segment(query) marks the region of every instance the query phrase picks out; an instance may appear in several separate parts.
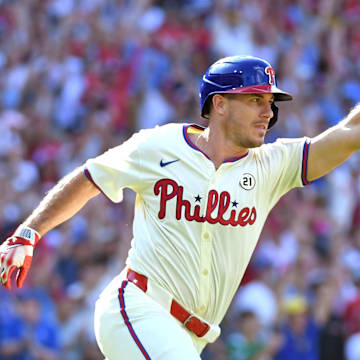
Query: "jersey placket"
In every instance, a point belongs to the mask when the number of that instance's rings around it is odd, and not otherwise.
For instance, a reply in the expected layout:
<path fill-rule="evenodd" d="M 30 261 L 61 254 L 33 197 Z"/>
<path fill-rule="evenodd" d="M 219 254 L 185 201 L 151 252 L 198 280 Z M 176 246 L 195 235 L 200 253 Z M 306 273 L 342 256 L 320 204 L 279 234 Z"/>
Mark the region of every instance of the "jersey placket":
<path fill-rule="evenodd" d="M 211 267 L 212 247 L 212 237 L 209 227 L 206 223 L 202 226 L 202 230 L 200 244 L 200 275 L 199 298 L 199 309 L 201 315 L 206 311 L 208 305 L 210 293 L 210 271 Z"/>
<path fill-rule="evenodd" d="M 215 226 L 208 223 L 209 222 L 204 222 L 202 226 L 201 236 L 200 243 L 200 260 L 199 269 L 200 273 L 199 276 L 200 280 L 199 289 L 199 311 L 200 315 L 204 315 L 206 311 L 209 304 L 210 294 L 210 283 L 212 263 L 212 256 L 213 240 L 212 227 Z M 219 173 L 220 169 L 216 170 L 215 169 L 212 163 L 208 165 L 211 165 L 212 175 L 210 181 L 208 182 L 205 200 L 205 204 L 207 204 L 210 190 L 214 188 L 215 179 Z M 207 214 L 203 214 L 204 217 Z M 205 210 L 206 213 L 206 207 Z"/>

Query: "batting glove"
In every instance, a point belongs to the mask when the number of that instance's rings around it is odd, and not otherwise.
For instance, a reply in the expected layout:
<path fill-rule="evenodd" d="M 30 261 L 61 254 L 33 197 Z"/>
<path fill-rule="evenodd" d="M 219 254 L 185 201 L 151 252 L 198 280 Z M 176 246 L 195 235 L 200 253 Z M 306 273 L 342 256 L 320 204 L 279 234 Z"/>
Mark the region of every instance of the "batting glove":
<path fill-rule="evenodd" d="M 16 276 L 16 283 L 18 288 L 21 288 L 29 270 L 31 264 L 34 248 L 40 239 L 40 234 L 34 230 L 28 227 L 20 226 L 11 237 L 6 240 L 0 247 L 0 276 L 1 284 L 5 286 L 7 289 L 11 290 L 11 276 L 15 269 L 19 269 Z"/>

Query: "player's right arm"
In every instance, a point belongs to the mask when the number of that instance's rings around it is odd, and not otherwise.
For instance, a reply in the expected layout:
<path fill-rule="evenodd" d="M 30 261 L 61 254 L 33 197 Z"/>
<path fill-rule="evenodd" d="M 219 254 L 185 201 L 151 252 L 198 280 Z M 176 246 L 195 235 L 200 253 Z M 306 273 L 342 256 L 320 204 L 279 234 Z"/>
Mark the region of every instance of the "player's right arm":
<path fill-rule="evenodd" d="M 10 279 L 12 273 L 16 268 L 20 269 L 17 275 L 17 286 L 21 288 L 31 264 L 33 250 L 40 238 L 49 231 L 70 218 L 74 215 L 92 198 L 100 192 L 85 176 L 83 167 L 79 167 L 61 180 L 48 193 L 29 217 L 18 227 L 13 236 L 6 240 L 0 247 L 0 277 L 1 283 L 9 289 L 11 288 Z"/>
<path fill-rule="evenodd" d="M 85 176 L 83 167 L 79 167 L 59 181 L 59 182 L 44 198 L 39 205 L 25 221 L 22 225 L 29 227 L 37 231 L 42 236 L 58 225 L 69 219 L 79 211 L 90 199 L 99 194 L 99 191 L 91 181 Z"/>

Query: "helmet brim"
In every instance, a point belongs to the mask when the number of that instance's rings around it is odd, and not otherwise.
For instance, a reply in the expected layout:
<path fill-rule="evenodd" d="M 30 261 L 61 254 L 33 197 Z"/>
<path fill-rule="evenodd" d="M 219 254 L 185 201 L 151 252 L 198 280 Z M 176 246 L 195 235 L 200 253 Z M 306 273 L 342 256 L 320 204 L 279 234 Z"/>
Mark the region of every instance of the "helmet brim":
<path fill-rule="evenodd" d="M 229 89 L 221 91 L 217 90 L 209 93 L 205 102 L 209 99 L 211 95 L 220 94 L 224 94 L 228 93 L 233 94 L 237 93 L 242 94 L 274 94 L 274 102 L 281 101 L 289 101 L 293 100 L 293 96 L 289 93 L 285 92 L 274 85 L 252 85 L 254 86 L 249 86 Z M 201 116 L 206 119 L 209 117 L 204 113 L 205 107 L 203 106 L 201 110 Z"/>
<path fill-rule="evenodd" d="M 237 88 L 235 88 L 221 92 L 222 91 L 214 93 L 230 93 L 251 94 L 267 94 L 269 93 L 274 94 L 275 99 L 273 100 L 278 101 L 288 101 L 293 100 L 293 96 L 289 93 L 285 92 L 274 85 L 255 85 L 253 86 L 249 86 Z"/>

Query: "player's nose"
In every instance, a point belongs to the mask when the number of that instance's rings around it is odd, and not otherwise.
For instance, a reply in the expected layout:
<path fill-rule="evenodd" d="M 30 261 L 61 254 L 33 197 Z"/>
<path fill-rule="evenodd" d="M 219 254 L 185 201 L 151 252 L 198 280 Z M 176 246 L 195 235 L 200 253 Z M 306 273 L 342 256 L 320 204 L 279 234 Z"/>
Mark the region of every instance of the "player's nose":
<path fill-rule="evenodd" d="M 272 108 L 272 103 L 265 103 L 263 108 L 262 117 L 267 119 L 270 120 L 274 115 Z"/>

